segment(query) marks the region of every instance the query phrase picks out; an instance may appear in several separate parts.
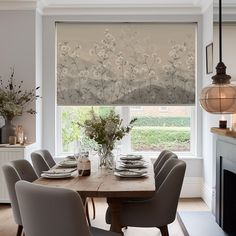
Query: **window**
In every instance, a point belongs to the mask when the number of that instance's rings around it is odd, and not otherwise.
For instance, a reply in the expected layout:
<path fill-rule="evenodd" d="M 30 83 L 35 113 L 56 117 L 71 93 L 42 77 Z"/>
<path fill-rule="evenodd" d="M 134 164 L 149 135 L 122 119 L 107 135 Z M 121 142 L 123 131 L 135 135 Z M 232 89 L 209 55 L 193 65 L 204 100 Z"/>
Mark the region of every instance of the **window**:
<path fill-rule="evenodd" d="M 138 119 L 131 133 L 125 136 L 119 145 L 122 153 L 129 152 L 136 152 L 149 154 L 159 152 L 165 148 L 176 152 L 189 153 L 194 153 L 195 121 L 195 104 L 196 96 L 195 92 L 196 78 L 196 23 L 165 23 L 145 22 L 141 23 L 103 22 L 99 23 L 79 22 L 75 23 L 61 22 L 56 24 L 57 36 L 57 100 L 58 116 L 57 129 L 58 133 L 57 138 L 58 153 L 73 152 L 76 140 L 83 140 L 83 146 L 90 147 L 95 144 L 90 141 L 86 140 L 76 122 L 83 122 L 88 116 L 92 104 L 99 114 L 104 114 L 113 108 L 121 115 L 126 125 L 134 116 Z"/>
<path fill-rule="evenodd" d="M 193 119 L 194 121 L 194 107 L 186 106 L 172 106 L 168 107 L 168 112 L 162 113 L 159 106 L 143 106 L 138 109 L 134 107 L 96 106 L 92 108 L 100 115 L 106 115 L 111 109 L 115 109 L 120 114 L 124 121 L 128 122 L 128 121 L 136 116 L 137 120 L 130 134 L 126 136 L 120 144 L 120 152 L 124 153 L 127 152 L 136 152 L 150 154 L 161 151 L 164 149 L 169 149 L 176 152 L 187 153 L 193 153 L 194 151 L 192 147 L 194 130 Z M 78 122 L 83 123 L 85 119 L 89 117 L 90 106 L 58 106 L 58 150 L 58 154 L 73 153 L 74 151 L 76 141 L 81 139 L 81 144 L 83 148 L 93 149 L 94 143 L 86 139 L 78 125 Z"/>

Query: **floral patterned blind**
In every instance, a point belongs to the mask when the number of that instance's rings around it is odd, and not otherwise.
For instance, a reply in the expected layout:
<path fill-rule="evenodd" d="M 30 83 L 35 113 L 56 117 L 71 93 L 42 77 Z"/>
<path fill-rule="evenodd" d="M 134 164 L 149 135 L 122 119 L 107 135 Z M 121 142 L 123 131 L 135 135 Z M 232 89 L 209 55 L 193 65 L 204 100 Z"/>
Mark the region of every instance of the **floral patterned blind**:
<path fill-rule="evenodd" d="M 191 23 L 187 24 L 171 23 L 57 23 L 57 101 L 58 105 L 193 105 L 195 102 L 195 41 L 196 23 Z"/>

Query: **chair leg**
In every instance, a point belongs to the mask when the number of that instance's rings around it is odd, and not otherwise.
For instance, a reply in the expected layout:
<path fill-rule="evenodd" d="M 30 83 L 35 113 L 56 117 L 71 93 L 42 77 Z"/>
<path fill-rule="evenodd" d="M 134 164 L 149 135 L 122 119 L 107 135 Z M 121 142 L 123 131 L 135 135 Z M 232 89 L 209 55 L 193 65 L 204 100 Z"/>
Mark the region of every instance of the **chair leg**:
<path fill-rule="evenodd" d="M 95 212 L 96 214 L 95 210 L 95 206 L 94 199 L 92 197 L 91 199 L 93 210 L 93 219 L 95 219 Z"/>
<path fill-rule="evenodd" d="M 161 235 L 164 236 L 169 236 L 168 228 L 166 224 L 165 226 L 159 227 L 160 231 L 161 231 Z"/>
<path fill-rule="evenodd" d="M 17 232 L 16 236 L 21 236 L 23 228 L 23 226 L 22 225 L 18 225 Z"/>

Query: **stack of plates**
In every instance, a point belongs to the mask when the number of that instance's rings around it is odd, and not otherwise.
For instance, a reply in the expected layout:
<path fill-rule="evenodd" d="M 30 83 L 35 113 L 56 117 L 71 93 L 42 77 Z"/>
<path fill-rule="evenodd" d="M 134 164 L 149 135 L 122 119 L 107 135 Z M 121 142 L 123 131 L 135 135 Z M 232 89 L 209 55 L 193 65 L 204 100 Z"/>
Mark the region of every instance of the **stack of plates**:
<path fill-rule="evenodd" d="M 42 172 L 41 177 L 54 179 L 69 178 L 72 176 L 72 173 L 43 173 Z"/>
<path fill-rule="evenodd" d="M 122 156 L 121 155 L 120 160 L 139 160 L 143 159 L 143 156 L 141 155 L 135 155 L 129 154 L 127 155 Z"/>
<path fill-rule="evenodd" d="M 62 161 L 58 164 L 58 166 L 68 168 L 66 167 L 70 168 L 73 167 L 77 167 L 77 161 L 75 160 L 70 160 L 66 159 Z"/>
<path fill-rule="evenodd" d="M 147 173 L 135 171 L 135 172 L 131 170 L 124 170 L 122 171 L 115 171 L 114 174 L 115 176 L 129 178 L 134 178 L 147 176 Z"/>
<path fill-rule="evenodd" d="M 120 166 L 126 168 L 145 168 L 149 165 L 148 164 L 146 161 L 142 160 L 123 160 L 122 162 L 121 160 Z"/>
<path fill-rule="evenodd" d="M 147 171 L 143 169 L 145 168 L 149 165 L 148 164 L 144 159 L 143 161 L 143 156 L 139 155 L 135 155 L 129 154 L 130 155 L 125 155 L 120 157 L 120 165 L 116 170 L 114 173 L 116 176 L 123 177 L 136 177 L 142 177 L 147 176 Z"/>

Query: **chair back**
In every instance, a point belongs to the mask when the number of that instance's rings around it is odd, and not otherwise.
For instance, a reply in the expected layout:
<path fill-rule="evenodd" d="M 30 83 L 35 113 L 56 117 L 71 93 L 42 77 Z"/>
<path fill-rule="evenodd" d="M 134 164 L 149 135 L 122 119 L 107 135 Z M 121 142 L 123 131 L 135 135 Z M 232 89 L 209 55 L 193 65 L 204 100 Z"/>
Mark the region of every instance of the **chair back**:
<path fill-rule="evenodd" d="M 56 166 L 56 163 L 49 151 L 45 149 L 41 149 L 43 150 L 38 150 L 38 153 L 40 153 L 50 168 L 52 168 L 55 164 Z"/>
<path fill-rule="evenodd" d="M 185 172 L 186 168 L 186 163 L 183 161 L 176 158 L 169 158 L 165 163 L 163 167 L 160 171 L 156 178 L 156 195 L 155 193 L 156 208 L 161 220 L 161 224 L 166 225 L 174 221 L 175 219 L 177 208 L 179 198 L 183 182 Z"/>
<path fill-rule="evenodd" d="M 34 181 L 38 178 L 36 173 L 32 166 L 27 160 L 23 159 L 19 160 L 15 160 L 10 162 L 10 163 L 16 170 L 18 174 L 22 180 L 25 180 L 29 182 L 33 182 Z"/>
<path fill-rule="evenodd" d="M 24 229 L 27 236 L 50 236 L 54 235 L 59 236 L 63 236 L 67 235 L 72 236 L 91 236 L 89 228 L 86 219 L 82 202 L 79 194 L 71 190 L 59 188 L 55 188 L 42 186 L 30 183 L 23 181 L 19 181 L 16 185 L 16 192 L 18 200 L 22 218 Z"/>
<path fill-rule="evenodd" d="M 22 225 L 22 222 L 19 207 L 16 194 L 15 187 L 16 181 L 17 183 L 20 179 L 20 177 L 16 171 L 14 167 L 8 164 L 6 164 L 2 166 L 3 173 L 6 181 L 6 185 L 7 187 L 10 200 L 13 213 L 14 221 L 15 219 L 16 224 L 21 225 Z"/>
<path fill-rule="evenodd" d="M 31 154 L 31 158 L 33 166 L 38 176 L 39 178 L 44 170 L 45 171 L 46 171 L 50 169 L 49 165 L 47 163 L 43 157 L 39 152 L 32 152 Z"/>
<path fill-rule="evenodd" d="M 155 169 L 158 164 L 160 160 L 165 154 L 171 152 L 168 150 L 163 150 L 156 159 L 154 163 L 153 162 L 154 169 L 155 171 Z"/>
<path fill-rule="evenodd" d="M 156 177 L 164 165 L 166 161 L 170 159 L 171 158 L 176 158 L 176 159 L 178 158 L 177 155 L 170 151 L 166 150 L 164 150 L 159 156 L 157 160 L 158 160 L 158 162 L 154 167 L 154 172 Z"/>

